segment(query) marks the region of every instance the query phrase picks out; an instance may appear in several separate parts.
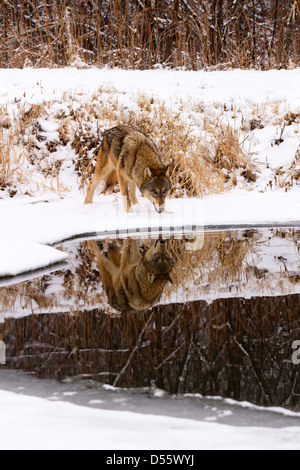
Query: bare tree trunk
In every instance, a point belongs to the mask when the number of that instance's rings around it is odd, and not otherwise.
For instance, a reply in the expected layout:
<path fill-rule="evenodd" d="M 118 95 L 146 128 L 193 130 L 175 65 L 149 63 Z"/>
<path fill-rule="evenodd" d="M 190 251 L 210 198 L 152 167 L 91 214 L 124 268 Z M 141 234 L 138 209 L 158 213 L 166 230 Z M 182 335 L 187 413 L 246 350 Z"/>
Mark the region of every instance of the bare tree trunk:
<path fill-rule="evenodd" d="M 223 21 L 223 0 L 213 0 L 211 7 L 211 30 L 210 28 L 211 34 L 211 54 L 213 62 L 213 65 L 216 65 L 218 63 L 221 56 L 222 48 L 222 42 L 221 37 L 222 39 Z"/>

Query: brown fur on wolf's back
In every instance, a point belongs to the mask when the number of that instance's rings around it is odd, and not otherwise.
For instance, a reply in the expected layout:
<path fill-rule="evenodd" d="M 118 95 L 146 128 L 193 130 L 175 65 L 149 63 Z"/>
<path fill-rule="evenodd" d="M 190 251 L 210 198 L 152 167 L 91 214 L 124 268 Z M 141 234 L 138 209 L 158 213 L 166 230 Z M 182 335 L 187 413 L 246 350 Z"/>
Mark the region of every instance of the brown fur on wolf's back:
<path fill-rule="evenodd" d="M 152 139 L 138 129 L 132 126 L 120 125 L 108 130 L 103 133 L 103 150 L 111 152 L 118 162 L 121 168 L 124 168 L 126 174 L 136 181 L 138 182 L 139 189 L 144 181 L 144 172 L 147 167 L 149 167 L 154 170 L 164 168 L 161 157 L 157 148 Z"/>

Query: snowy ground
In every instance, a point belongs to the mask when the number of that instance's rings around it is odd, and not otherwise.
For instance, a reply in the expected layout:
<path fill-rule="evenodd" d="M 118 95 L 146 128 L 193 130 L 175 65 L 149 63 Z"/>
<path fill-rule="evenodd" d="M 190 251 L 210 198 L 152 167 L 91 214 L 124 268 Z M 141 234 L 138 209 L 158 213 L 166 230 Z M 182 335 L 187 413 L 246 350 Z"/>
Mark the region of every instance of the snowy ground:
<path fill-rule="evenodd" d="M 48 400 L 0 391 L 2 424 L 0 435 L 0 449 L 5 450 L 54 450 L 86 450 L 90 449 L 119 450 L 144 450 L 148 449 L 163 450 L 179 450 L 246 449 L 299 450 L 300 428 L 288 428 L 278 429 L 250 427 L 241 428 L 186 419 L 171 418 L 163 416 L 145 415 L 139 413 L 97 410 L 61 402 L 52 402 Z"/>
<path fill-rule="evenodd" d="M 0 371 L 0 377 L 4 390 L 0 391 L 1 414 L 0 449 L 71 449 L 138 450 L 175 450 L 244 449 L 270 449 L 274 450 L 287 449 L 300 449 L 299 439 L 300 433 L 299 414 L 274 408 L 268 410 L 254 406 L 249 403 L 239 403 L 229 399 L 205 398 L 198 396 L 172 397 L 157 389 L 134 392 L 104 386 L 100 389 L 87 388 L 75 383 L 56 384 L 50 380 L 42 380 L 26 376 L 23 372 Z"/>
<path fill-rule="evenodd" d="M 149 449 L 162 450 L 211 450 L 216 449 L 225 450 L 289 450 L 299 450 L 300 426 L 277 429 L 267 427 L 246 427 L 242 428 L 187 419 L 172 418 L 164 416 L 147 415 L 127 411 L 97 410 L 62 402 L 52 402 L 48 400 L 0 391 L 2 431 L 0 433 L 0 449 L 5 450 L 39 450 L 53 449 L 58 450 L 102 449 L 107 450 L 145 450 Z"/>

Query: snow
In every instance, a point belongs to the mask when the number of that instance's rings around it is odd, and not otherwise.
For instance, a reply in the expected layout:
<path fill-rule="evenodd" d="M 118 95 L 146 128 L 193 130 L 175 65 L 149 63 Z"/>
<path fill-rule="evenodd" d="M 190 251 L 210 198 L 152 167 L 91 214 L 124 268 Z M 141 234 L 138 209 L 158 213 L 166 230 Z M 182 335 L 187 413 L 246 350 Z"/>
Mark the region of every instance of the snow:
<path fill-rule="evenodd" d="M 0 450 L 103 450 L 116 452 L 123 450 L 207 450 L 220 449 L 233 450 L 237 449 L 242 450 L 300 450 L 300 427 L 270 428 L 266 427 L 237 427 L 214 422 L 208 418 L 205 422 L 188 419 L 160 416 L 123 411 L 93 409 L 64 402 L 16 394 L 12 392 L 0 391 L 1 426 L 0 433 Z"/>
<path fill-rule="evenodd" d="M 48 121 L 48 120 L 43 119 L 39 118 L 37 121 L 41 128 L 45 133 L 49 133 L 55 132 L 57 131 L 59 127 L 57 123 Z"/>
<path fill-rule="evenodd" d="M 300 69 L 276 71 L 272 70 L 263 72 L 238 70 L 220 72 L 156 70 L 138 71 L 115 69 L 100 69 L 76 70 L 72 68 L 58 69 L 33 69 L 27 68 L 22 70 L 14 69 L 0 70 L 0 103 L 6 104 L 9 100 L 23 100 L 24 96 L 32 102 L 41 103 L 50 96 L 58 98 L 61 93 L 67 91 L 71 94 L 77 92 L 87 92 L 91 93 L 101 85 L 108 84 L 123 93 L 143 91 L 173 102 L 175 97 L 186 99 L 190 97 L 199 97 L 206 103 L 215 103 L 234 102 L 238 107 L 241 101 L 249 103 L 259 104 L 273 103 L 277 101 L 288 101 L 295 110 L 300 104 L 299 84 L 300 78 Z"/>
<path fill-rule="evenodd" d="M 64 261 L 67 257 L 67 254 L 61 252 L 49 246 L 39 244 L 28 241 L 25 242 L 19 239 L 13 240 L 12 238 L 8 239 L 2 238 L 0 248 L 1 270 L 1 276 L 14 276 L 22 272 L 30 271 L 32 268 L 37 269 L 41 268 Z"/>

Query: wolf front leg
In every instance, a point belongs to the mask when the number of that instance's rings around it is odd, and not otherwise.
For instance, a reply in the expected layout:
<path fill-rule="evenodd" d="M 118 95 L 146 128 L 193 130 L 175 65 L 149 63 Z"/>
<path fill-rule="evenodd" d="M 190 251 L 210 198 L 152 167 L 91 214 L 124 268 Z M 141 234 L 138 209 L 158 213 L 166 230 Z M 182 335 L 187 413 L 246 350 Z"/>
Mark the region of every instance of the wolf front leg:
<path fill-rule="evenodd" d="M 130 182 L 129 185 L 129 194 L 131 201 L 132 204 L 134 205 L 138 204 L 138 201 L 136 195 L 136 184 L 134 182 Z"/>

